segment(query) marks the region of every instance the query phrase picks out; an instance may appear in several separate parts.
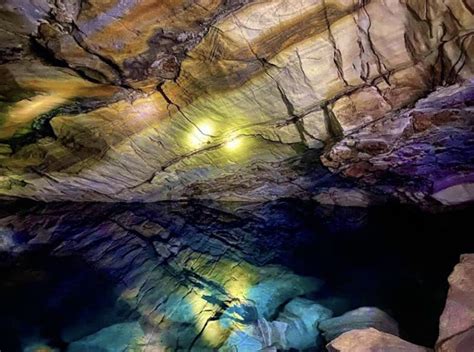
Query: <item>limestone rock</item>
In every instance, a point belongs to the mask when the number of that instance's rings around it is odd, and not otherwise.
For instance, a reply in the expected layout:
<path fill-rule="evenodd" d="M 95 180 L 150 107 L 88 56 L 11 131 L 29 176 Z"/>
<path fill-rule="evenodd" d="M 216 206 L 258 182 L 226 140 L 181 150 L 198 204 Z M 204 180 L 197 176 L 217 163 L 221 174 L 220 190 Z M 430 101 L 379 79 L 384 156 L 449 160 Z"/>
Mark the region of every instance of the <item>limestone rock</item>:
<path fill-rule="evenodd" d="M 464 352 L 471 351 L 474 345 L 474 254 L 466 254 L 461 257 L 460 263 L 455 267 L 453 272 L 449 278 L 450 287 L 444 311 L 440 319 L 440 333 L 438 341 L 436 345 L 436 351 L 443 352 L 455 351 Z"/>
<path fill-rule="evenodd" d="M 418 159 L 396 155 L 390 163 L 373 156 L 397 151 L 406 136 L 398 133 L 412 122 L 403 111 L 442 85 L 457 85 L 472 78 L 474 67 L 472 55 L 474 20 L 469 2 L 452 0 L 428 2 L 392 0 L 380 1 L 306 0 L 293 3 L 283 0 L 258 1 L 244 0 L 154 1 L 45 0 L 5 1 L 0 6 L 0 72 L 4 78 L 0 84 L 0 145 L 7 144 L 12 152 L 0 154 L 0 195 L 48 201 L 153 201 L 189 198 L 266 201 L 282 197 L 314 197 L 323 172 L 318 160 L 322 148 L 331 149 L 323 160 L 334 172 L 359 179 L 367 189 L 366 174 L 378 176 L 396 164 L 399 172 L 377 191 L 415 203 L 434 198 L 445 205 L 472 200 L 471 181 L 428 190 L 430 184 L 458 174 L 470 175 L 469 156 L 452 167 L 441 161 L 441 169 L 420 167 Z M 414 147 L 424 149 L 414 154 L 431 154 L 436 141 L 450 135 L 453 122 L 440 117 L 448 108 L 434 104 L 428 114 L 438 116 L 433 124 L 422 117 L 413 128 L 422 141 Z M 469 147 L 470 129 L 454 127 L 458 136 L 444 147 L 459 155 Z M 471 112 L 470 103 L 456 111 L 465 121 Z M 403 177 L 416 180 L 417 184 L 405 189 Z M 349 140 L 358 147 L 342 145 Z"/>
<path fill-rule="evenodd" d="M 223 351 L 230 351 L 247 352 L 259 350 L 282 350 L 284 351 L 292 349 L 305 350 L 311 348 L 317 347 L 319 343 L 319 338 L 318 323 L 332 316 L 332 312 L 328 309 L 312 301 L 301 298 L 295 298 L 285 305 L 283 310 L 273 322 L 262 318 L 255 323 L 231 334 L 229 338 L 221 349 Z"/>
<path fill-rule="evenodd" d="M 471 202 L 474 201 L 474 183 L 469 179 L 463 182 L 462 181 L 458 183 L 433 193 L 433 198 L 442 203 L 448 205 L 453 205 Z"/>
<path fill-rule="evenodd" d="M 282 347 L 286 350 L 291 349 L 303 350 L 318 346 L 320 338 L 320 334 L 318 326 L 320 322 L 332 317 L 332 311 L 312 301 L 301 298 L 295 298 L 286 305 L 283 311 L 279 315 L 276 320 L 287 324 L 287 327 L 285 337 L 285 343 Z"/>
<path fill-rule="evenodd" d="M 285 336 L 288 326 L 284 323 L 276 321 L 270 322 L 264 319 L 260 319 L 253 325 L 246 327 L 243 331 L 238 330 L 232 333 L 219 351 L 247 352 L 260 351 L 277 351 L 277 348 L 282 348 L 284 345 L 286 340 Z"/>
<path fill-rule="evenodd" d="M 471 81 L 464 84 L 440 89 L 417 103 L 414 108 L 405 110 L 399 114 L 390 114 L 348 136 L 337 143 L 322 158 L 324 164 L 334 170 L 368 185 L 373 192 L 379 189 L 382 194 L 388 192 L 403 200 L 424 204 L 432 204 L 434 200 L 445 205 L 466 203 L 472 200 L 472 186 L 474 170 L 470 161 L 474 155 L 471 143 L 473 136 L 472 124 L 474 113 L 471 107 L 474 95 L 474 86 Z"/>
<path fill-rule="evenodd" d="M 285 267 L 271 263 L 287 255 L 287 251 L 298 243 L 294 229 L 290 227 L 285 235 L 281 230 L 276 241 L 273 230 L 245 224 L 247 216 L 258 218 L 269 216 L 280 218 L 276 212 L 264 207 L 250 208 L 248 203 L 243 203 L 242 214 L 230 210 L 213 208 L 211 204 L 196 206 L 179 202 L 166 202 L 149 204 L 67 203 L 50 204 L 43 207 L 32 204 L 28 215 L 13 208 L 2 209 L 0 216 L 0 249 L 12 256 L 21 255 L 38 248 L 49 248 L 52 256 L 64 257 L 73 256 L 99 273 L 101 279 L 114 284 L 113 304 L 117 303 L 117 309 L 134 312 L 124 325 L 115 325 L 92 335 L 95 325 L 120 323 L 119 318 L 107 312 L 107 319 L 96 319 L 84 325 L 84 314 L 61 331 L 61 339 L 66 342 L 74 342 L 75 351 L 83 351 L 84 346 L 110 345 L 121 351 L 124 344 L 134 336 L 145 335 L 144 343 L 139 338 L 137 344 L 150 350 L 164 346 L 171 350 L 186 349 L 206 351 L 222 347 L 229 338 L 238 330 L 261 341 L 282 341 L 279 333 L 284 331 L 285 323 L 263 318 L 278 314 L 278 309 L 293 298 L 317 292 L 322 283 L 315 278 L 298 275 Z"/>
<path fill-rule="evenodd" d="M 398 323 L 386 313 L 379 309 L 374 307 L 363 307 L 346 313 L 341 316 L 323 321 L 319 324 L 319 329 L 322 331 L 326 341 L 332 341 L 344 333 L 354 330 L 361 330 L 369 328 L 373 328 L 379 331 L 396 336 L 399 336 Z"/>
<path fill-rule="evenodd" d="M 384 333 L 370 327 L 369 329 L 357 330 L 346 332 L 330 343 L 327 346 L 329 352 L 408 352 L 427 352 L 431 350 L 429 349 L 412 344 L 390 334 Z"/>
<path fill-rule="evenodd" d="M 138 323 L 133 322 L 131 323 L 123 323 L 110 326 L 101 330 L 96 333 L 74 342 L 69 345 L 67 351 L 70 352 L 91 352 L 95 351 L 114 352 L 123 350 L 140 351 L 139 346 L 145 344 L 143 331 Z"/>
<path fill-rule="evenodd" d="M 308 283 L 303 280 L 299 283 L 295 282 L 295 286 L 289 288 L 284 277 L 281 276 L 276 279 L 271 278 L 263 280 L 249 290 L 248 295 L 248 299 L 258 302 L 256 305 L 257 313 L 263 318 L 268 319 L 276 313 L 279 306 L 292 297 L 294 297 L 300 293 L 311 290 L 317 291 L 322 287 L 322 282 L 315 280 L 309 286 Z M 311 306 L 310 302 L 302 301 L 301 302 L 297 300 L 290 305 L 285 306 L 298 316 L 299 313 L 293 311 L 306 303 Z"/>
<path fill-rule="evenodd" d="M 363 190 L 351 189 L 353 188 L 346 189 L 331 187 L 331 188 L 323 190 L 313 198 L 321 204 L 332 205 L 344 206 L 351 207 L 367 207 L 376 203 L 377 201 L 377 197 Z"/>

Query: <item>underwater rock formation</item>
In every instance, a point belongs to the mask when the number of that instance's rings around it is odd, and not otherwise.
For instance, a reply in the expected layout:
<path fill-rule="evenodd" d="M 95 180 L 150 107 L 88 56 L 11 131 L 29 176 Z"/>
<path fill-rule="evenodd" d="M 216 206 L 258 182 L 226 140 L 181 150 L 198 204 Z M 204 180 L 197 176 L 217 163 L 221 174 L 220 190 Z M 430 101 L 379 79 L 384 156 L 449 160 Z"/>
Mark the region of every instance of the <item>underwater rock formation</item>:
<path fill-rule="evenodd" d="M 139 351 L 141 347 L 146 346 L 146 338 L 140 326 L 136 321 L 131 323 L 120 323 L 103 329 L 93 334 L 72 343 L 68 348 L 68 352 L 74 352 L 97 351 L 105 352 L 128 351 Z"/>
<path fill-rule="evenodd" d="M 44 208 L 38 206 L 15 213 L 8 209 L 0 217 L 0 252 L 4 265 L 31 252 L 43 251 L 53 258 L 79 258 L 85 267 L 91 268 L 113 284 L 115 297 L 112 303 L 124 306 L 122 321 L 117 318 L 99 331 L 94 330 L 101 321 L 106 325 L 108 320 L 101 316 L 89 326 L 84 326 L 83 312 L 75 312 L 82 307 L 89 309 L 86 301 L 76 307 L 67 307 L 68 293 L 55 290 L 47 313 L 33 311 L 25 312 L 30 315 L 48 314 L 61 322 L 64 311 L 73 311 L 77 319 L 71 322 L 67 321 L 46 331 L 45 345 L 53 336 L 72 351 L 83 351 L 86 347 L 98 350 L 122 350 L 121 346 L 135 346 L 140 351 L 150 347 L 173 351 L 180 350 L 210 350 L 221 347 L 234 330 L 253 327 L 259 322 L 270 318 L 279 313 L 284 305 L 293 298 L 317 292 L 324 284 L 316 278 L 298 275 L 276 262 L 277 258 L 287 254 L 288 249 L 299 244 L 290 232 L 286 241 L 282 233 L 279 244 L 271 239 L 274 230 L 257 228 L 246 220 L 245 204 L 236 215 L 212 207 L 171 203 L 131 207 L 116 205 L 59 204 Z M 21 331 L 22 315 L 16 312 L 5 313 L 12 328 Z M 256 213 L 263 217 L 268 210 L 251 208 Z M 111 336 L 119 331 L 129 331 L 119 339 Z M 304 323 L 315 320 L 314 316 L 305 316 Z M 106 298 L 106 290 L 95 293 Z M 292 323 L 286 318 L 285 323 L 290 327 Z M 39 331 L 37 341 L 45 332 Z M 317 332 L 307 331 L 312 337 Z M 20 286 L 13 280 L 13 287 Z M 52 336 L 49 330 L 56 331 Z"/>
<path fill-rule="evenodd" d="M 244 351 L 279 350 L 286 351 L 294 349 L 301 350 L 315 349 L 321 347 L 321 339 L 318 323 L 332 317 L 332 311 L 310 300 L 297 297 L 293 299 L 285 305 L 282 311 L 275 320 L 270 322 L 265 319 L 259 319 L 256 324 L 251 325 L 241 330 L 238 329 L 231 334 L 221 349 L 223 351 Z"/>
<path fill-rule="evenodd" d="M 366 208 L 320 207 L 314 202 L 288 200 L 263 204 L 174 202 L 135 204 L 87 203 L 1 203 L 0 211 L 0 301 L 9 303 L 0 305 L 0 349 L 8 351 L 33 351 L 39 346 L 75 351 L 87 348 L 119 349 L 125 345 L 144 351 L 160 348 L 165 351 L 200 350 L 245 351 L 245 346 L 258 346 L 286 350 L 290 348 L 316 348 L 325 344 L 322 333 L 336 320 L 358 307 L 377 306 L 391 314 L 399 324 L 402 338 L 420 345 L 433 346 L 438 336 L 438 319 L 442 312 L 448 288 L 446 280 L 460 250 L 474 251 L 470 238 L 446 243 L 444 223 L 457 234 L 470 222 L 470 209 L 452 214 L 437 214 L 421 221 L 419 212 L 412 220 L 407 214 L 391 208 L 373 213 Z M 418 231 L 418 222 L 430 224 L 425 238 Z M 123 338 L 110 338 L 119 331 L 128 331 Z M 451 302 L 465 297 L 451 294 Z M 422 252 L 428 240 L 432 250 Z M 446 338 L 456 329 L 444 329 Z M 381 320 L 379 312 L 375 320 L 379 329 Z"/>
<path fill-rule="evenodd" d="M 4 0 L 0 6 L 0 75 L 0 194 L 3 198 L 24 197 L 38 200 L 127 201 L 149 201 L 190 198 L 261 201 L 294 195 L 327 203 L 365 206 L 388 196 L 414 203 L 451 205 L 472 200 L 472 92 L 471 88 L 474 17 L 471 2 L 452 0 L 424 2 L 409 0 L 305 0 L 294 3 L 282 0 L 119 1 L 79 0 Z M 323 161 L 335 174 L 329 173 L 318 161 L 325 147 Z M 437 91 L 438 86 L 456 86 Z"/>

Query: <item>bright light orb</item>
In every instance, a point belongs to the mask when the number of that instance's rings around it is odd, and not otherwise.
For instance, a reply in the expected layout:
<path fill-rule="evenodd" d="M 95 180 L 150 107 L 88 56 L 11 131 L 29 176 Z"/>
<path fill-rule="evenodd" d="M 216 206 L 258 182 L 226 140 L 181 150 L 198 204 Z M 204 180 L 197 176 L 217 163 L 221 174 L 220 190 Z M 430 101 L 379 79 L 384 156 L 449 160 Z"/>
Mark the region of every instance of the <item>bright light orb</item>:
<path fill-rule="evenodd" d="M 230 151 L 234 151 L 240 147 L 242 143 L 241 139 L 238 137 L 237 137 L 230 140 L 225 143 L 225 148 Z"/>
<path fill-rule="evenodd" d="M 214 130 L 213 126 L 209 123 L 205 122 L 207 123 L 203 123 L 197 124 L 189 134 L 189 143 L 192 148 L 198 148 L 203 146 L 209 142 Z"/>
<path fill-rule="evenodd" d="M 207 123 L 203 123 L 203 124 L 197 126 L 198 131 L 202 134 L 206 136 L 209 136 L 213 134 L 214 130 L 213 126 L 211 124 Z"/>

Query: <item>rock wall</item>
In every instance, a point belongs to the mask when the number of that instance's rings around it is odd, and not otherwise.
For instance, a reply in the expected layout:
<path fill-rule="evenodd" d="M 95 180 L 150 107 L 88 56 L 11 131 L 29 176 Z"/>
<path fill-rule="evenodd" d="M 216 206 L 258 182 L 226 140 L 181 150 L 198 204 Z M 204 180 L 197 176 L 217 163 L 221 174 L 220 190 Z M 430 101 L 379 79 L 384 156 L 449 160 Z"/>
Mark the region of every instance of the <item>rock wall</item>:
<path fill-rule="evenodd" d="M 48 201 L 57 200 L 146 201 L 189 198 L 208 198 L 232 200 L 265 200 L 286 196 L 327 198 L 328 187 L 314 191 L 325 173 L 318 160 L 322 150 L 389 115 L 392 120 L 403 120 L 402 111 L 440 86 L 469 82 L 474 65 L 472 61 L 474 18 L 470 1 L 410 1 L 303 0 L 296 3 L 280 0 L 257 2 L 247 0 L 231 1 L 209 0 L 130 1 L 30 0 L 21 4 L 8 0 L 2 3 L 0 14 L 1 61 L 0 70 L 5 78 L 0 86 L 0 194 L 4 197 L 25 197 Z M 387 192 L 382 186 L 380 193 L 417 201 L 431 196 L 438 191 L 431 186 L 403 192 L 391 191 L 398 187 L 395 182 Z M 332 186 L 346 188 L 336 175 Z M 472 119 L 471 105 L 466 104 L 466 118 Z M 382 139 L 388 126 L 375 134 Z M 418 190 L 424 197 L 412 197 Z M 471 129 L 464 132 L 470 141 Z"/>
<path fill-rule="evenodd" d="M 440 335 L 436 347 L 436 352 L 459 351 L 469 351 L 474 344 L 473 324 L 474 320 L 473 310 L 474 304 L 473 300 L 474 282 L 474 254 L 466 254 L 461 256 L 461 261 L 455 268 L 449 279 L 450 287 L 445 308 L 440 320 Z"/>

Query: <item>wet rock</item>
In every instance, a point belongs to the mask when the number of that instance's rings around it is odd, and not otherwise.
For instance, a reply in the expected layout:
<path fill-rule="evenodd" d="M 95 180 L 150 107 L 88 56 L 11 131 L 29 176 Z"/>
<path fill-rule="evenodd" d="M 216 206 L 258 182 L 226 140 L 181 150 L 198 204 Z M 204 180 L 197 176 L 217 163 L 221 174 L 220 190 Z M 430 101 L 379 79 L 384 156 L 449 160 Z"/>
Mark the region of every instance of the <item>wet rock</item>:
<path fill-rule="evenodd" d="M 430 349 L 418 346 L 405 341 L 396 336 L 381 332 L 370 327 L 369 329 L 357 330 L 346 332 L 330 343 L 327 346 L 329 352 L 409 352 L 427 352 L 431 351 Z"/>
<path fill-rule="evenodd" d="M 260 316 L 266 319 L 270 319 L 277 311 L 279 307 L 293 297 L 304 294 L 304 292 L 312 291 L 316 292 L 320 289 L 323 283 L 317 279 L 310 282 L 292 277 L 292 275 L 285 276 L 280 276 L 276 278 L 269 277 L 251 288 L 248 293 L 248 298 L 256 302 L 256 308 Z M 292 308 L 291 313 L 305 303 L 298 301 L 286 306 L 290 309 Z M 287 280 L 295 280 L 295 279 L 301 282 L 295 282 L 291 287 L 287 285 Z M 311 303 L 306 302 L 310 307 Z M 295 312 L 293 313 L 297 314 L 300 312 Z"/>
<path fill-rule="evenodd" d="M 221 350 L 224 351 L 240 351 L 273 350 L 287 350 L 294 349 L 303 350 L 319 346 L 320 338 L 318 327 L 318 323 L 332 316 L 332 312 L 328 309 L 312 301 L 301 298 L 295 298 L 285 305 L 284 309 L 273 322 L 265 319 L 261 319 L 242 330 L 232 333 Z"/>
<path fill-rule="evenodd" d="M 443 352 L 449 352 L 453 351 L 460 352 L 471 352 L 474 345 L 474 254 L 466 254 L 461 257 L 460 263 L 455 267 L 453 272 L 449 278 L 450 289 L 449 290 L 445 308 L 440 319 L 440 334 L 436 346 L 436 351 Z"/>
<path fill-rule="evenodd" d="M 295 349 L 302 350 L 318 346 L 320 341 L 320 333 L 318 329 L 319 323 L 331 317 L 332 313 L 330 310 L 312 301 L 301 298 L 295 298 L 286 305 L 282 313 L 280 313 L 276 320 L 287 324 L 287 328 L 285 334 L 285 340 L 282 346 L 285 349 Z"/>
<path fill-rule="evenodd" d="M 172 351 L 179 348 L 206 351 L 238 343 L 277 349 L 314 344 L 320 335 L 318 321 L 327 320 L 329 312 L 322 305 L 343 313 L 354 300 L 392 299 L 391 284 L 379 291 L 380 284 L 386 286 L 387 275 L 392 284 L 403 286 L 406 278 L 411 281 L 405 294 L 410 295 L 413 285 L 412 265 L 404 269 L 392 263 L 402 263 L 396 249 L 387 250 L 385 246 L 366 247 L 367 239 L 377 239 L 378 234 L 387 229 L 385 224 L 367 228 L 368 209 L 320 207 L 313 202 L 289 200 L 262 204 L 238 203 L 178 202 L 122 204 L 118 203 L 53 203 L 44 205 L 33 203 L 2 203 L 0 210 L 0 251 L 14 264 L 13 258 L 29 252 L 39 253 L 39 259 L 73 256 L 81 262 L 80 273 L 92 272 L 83 278 L 95 288 L 101 287 L 92 278 L 100 274 L 97 282 L 110 282 L 114 294 L 106 295 L 106 289 L 90 290 L 80 281 L 77 286 L 66 284 L 52 295 L 46 290 L 27 290 L 39 302 L 54 302 L 56 316 L 48 305 L 49 320 L 37 324 L 39 329 L 48 324 L 57 322 L 54 332 L 65 342 L 76 341 L 105 327 L 123 321 L 123 315 L 106 322 L 102 317 L 112 318 L 111 312 L 124 311 L 114 304 L 99 318 L 98 309 L 87 309 L 91 316 L 81 313 L 80 320 L 56 302 L 68 292 L 77 294 L 82 310 L 91 298 L 76 286 L 91 294 L 93 303 L 99 297 L 100 307 L 105 307 L 104 302 L 124 304 L 126 318 L 140 320 L 151 347 L 166 346 Z M 320 289 L 321 281 L 313 277 L 301 276 L 304 271 L 319 278 L 321 268 L 334 258 L 348 264 L 347 252 L 356 252 L 354 266 L 341 265 L 324 276 L 346 282 L 355 277 L 343 293 Z M 408 213 L 390 209 L 375 213 L 378 220 L 392 225 Z M 11 306 L 12 316 L 21 317 L 16 307 L 22 307 L 26 317 L 32 317 L 32 309 L 23 303 L 31 299 L 22 299 Z M 417 220 L 389 230 L 388 236 L 398 236 L 400 228 L 410 234 Z M 420 324 L 408 332 L 414 336 L 433 334 L 432 329 Z M 464 217 L 447 217 L 456 230 L 469 221 Z M 61 262 L 51 267 L 61 268 L 67 278 L 76 278 L 75 272 Z M 430 230 L 444 223 L 437 214 L 429 217 Z M 431 309 L 431 299 L 422 299 L 420 311 Z M 369 229 L 373 236 L 366 238 L 358 237 L 362 229 Z M 438 255 L 434 252 L 427 263 L 438 263 Z M 321 297 L 316 303 L 299 297 Z M 9 320 L 5 320 L 6 329 L 1 336 L 7 336 Z M 370 252 L 382 248 L 374 258 Z M 424 257 L 419 265 L 425 269 L 426 262 Z M 337 243 L 337 250 L 328 250 L 333 244 Z M 415 322 L 424 321 L 417 314 Z M 63 316 L 74 321 L 63 322 Z M 90 330 L 78 329 L 77 324 Z M 371 284 L 363 283 L 369 277 Z"/>
<path fill-rule="evenodd" d="M 233 332 L 229 337 L 225 344 L 218 350 L 225 352 L 235 352 L 272 351 L 277 351 L 277 348 L 283 348 L 284 344 L 286 340 L 285 336 L 288 326 L 284 323 L 276 321 L 270 322 L 264 319 L 260 319 L 254 324 L 240 331 Z"/>
<path fill-rule="evenodd" d="M 99 331 L 80 340 L 74 342 L 69 345 L 66 352 L 95 352 L 99 351 L 108 352 L 112 352 L 130 350 L 137 350 L 141 345 L 145 345 L 144 333 L 139 324 L 135 322 L 123 323 L 110 326 Z"/>
<path fill-rule="evenodd" d="M 0 250 L 7 251 L 12 256 L 46 246 L 51 249 L 51 256 L 79 256 L 84 263 L 114 283 L 114 297 L 110 303 L 121 303 L 113 311 L 130 308 L 149 333 L 147 339 L 153 347 L 166 346 L 173 350 L 178 348 L 207 350 L 221 347 L 233 332 L 245 330 L 250 337 L 255 335 L 261 340 L 263 334 L 268 335 L 272 329 L 281 328 L 281 324 L 271 322 L 266 329 L 262 322 L 260 330 L 251 330 L 264 315 L 268 317 L 277 314 L 280 307 L 293 298 L 314 293 L 320 288 L 321 282 L 314 278 L 297 275 L 283 266 L 269 264 L 277 257 L 288 257 L 287 250 L 300 241 L 293 230 L 289 229 L 287 235 L 281 230 L 275 239 L 275 230 L 247 224 L 246 216 L 256 216 L 257 211 L 247 203 L 243 204 L 241 215 L 225 208 L 218 210 L 210 204 L 203 206 L 188 206 L 183 203 L 129 204 L 76 204 L 51 205 L 55 210 L 38 209 L 18 222 L 3 208 L 0 221 Z M 70 325 L 60 327 L 62 340 L 66 343 L 92 333 Z M 82 326 L 86 328 L 103 327 L 104 319 L 91 320 L 86 324 L 82 314 Z M 261 217 L 273 216 L 275 221 L 287 221 L 270 209 L 262 209 Z M 90 336 L 86 343 L 96 343 L 99 337 Z M 117 316 L 117 320 L 107 321 L 108 326 L 122 319 Z M 104 339 L 110 334 L 106 331 L 99 338 Z M 43 211 L 51 215 L 45 217 Z"/>
<path fill-rule="evenodd" d="M 398 323 L 386 313 L 375 307 L 363 307 L 346 313 L 341 316 L 323 321 L 319 324 L 319 329 L 322 331 L 326 341 L 332 341 L 344 333 L 354 330 L 361 330 L 369 328 L 373 328 L 381 332 L 384 332 L 395 336 L 399 336 Z"/>

